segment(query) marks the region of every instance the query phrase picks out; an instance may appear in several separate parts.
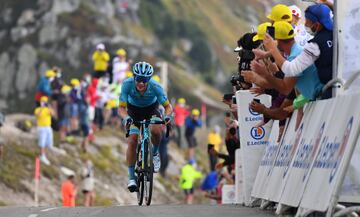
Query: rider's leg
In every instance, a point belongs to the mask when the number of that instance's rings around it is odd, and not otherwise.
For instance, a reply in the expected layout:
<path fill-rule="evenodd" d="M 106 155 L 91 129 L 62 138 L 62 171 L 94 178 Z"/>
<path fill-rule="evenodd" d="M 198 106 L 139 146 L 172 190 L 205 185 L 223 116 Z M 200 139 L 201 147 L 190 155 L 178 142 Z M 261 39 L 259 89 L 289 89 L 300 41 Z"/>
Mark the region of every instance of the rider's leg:
<path fill-rule="evenodd" d="M 128 165 L 128 175 L 130 180 L 134 180 L 135 178 L 135 172 L 136 154 L 136 150 L 138 138 L 138 134 L 130 134 L 130 135 L 128 138 L 128 147 L 126 155 L 126 157 Z"/>
<path fill-rule="evenodd" d="M 161 139 L 161 135 L 162 131 L 161 125 L 152 125 L 151 128 L 151 141 L 153 145 L 153 153 L 154 155 L 158 152 Z"/>

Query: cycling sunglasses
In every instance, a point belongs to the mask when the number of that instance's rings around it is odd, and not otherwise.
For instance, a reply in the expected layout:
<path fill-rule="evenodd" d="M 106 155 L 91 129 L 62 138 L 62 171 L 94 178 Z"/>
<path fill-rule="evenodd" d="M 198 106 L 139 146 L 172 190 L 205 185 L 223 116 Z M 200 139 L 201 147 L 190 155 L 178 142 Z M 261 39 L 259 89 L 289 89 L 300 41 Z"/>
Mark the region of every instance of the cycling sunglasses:
<path fill-rule="evenodd" d="M 145 83 L 150 82 L 148 81 L 152 78 L 151 77 L 139 76 L 135 76 L 134 80 L 135 78 L 135 81 L 141 83 L 139 82 Z"/>

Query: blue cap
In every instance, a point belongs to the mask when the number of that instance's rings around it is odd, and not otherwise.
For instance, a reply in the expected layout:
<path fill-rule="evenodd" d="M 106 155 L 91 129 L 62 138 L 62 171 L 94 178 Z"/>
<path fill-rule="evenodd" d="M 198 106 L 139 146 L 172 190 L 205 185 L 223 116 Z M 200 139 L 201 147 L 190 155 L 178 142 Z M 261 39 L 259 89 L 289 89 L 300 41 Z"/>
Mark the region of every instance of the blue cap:
<path fill-rule="evenodd" d="M 194 165 L 196 163 L 194 159 L 190 159 L 188 162 L 189 164 Z"/>
<path fill-rule="evenodd" d="M 305 18 L 315 23 L 315 22 L 319 22 L 321 24 L 328 30 L 332 31 L 333 29 L 333 20 L 331 15 L 332 11 L 331 10 L 327 5 L 323 4 L 316 4 L 308 7 L 305 11 Z"/>

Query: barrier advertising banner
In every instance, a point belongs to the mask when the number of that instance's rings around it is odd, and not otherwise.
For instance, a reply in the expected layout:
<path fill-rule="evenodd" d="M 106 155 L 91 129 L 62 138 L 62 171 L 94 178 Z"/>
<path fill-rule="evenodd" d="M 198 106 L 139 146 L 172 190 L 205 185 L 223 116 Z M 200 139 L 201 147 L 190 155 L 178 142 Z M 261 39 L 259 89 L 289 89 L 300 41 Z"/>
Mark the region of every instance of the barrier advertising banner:
<path fill-rule="evenodd" d="M 360 162 L 360 137 L 355 145 L 355 149 L 348 169 L 345 178 L 342 188 L 339 200 L 340 202 L 353 203 L 360 203 L 360 166 L 359 168 Z"/>
<path fill-rule="evenodd" d="M 332 110 L 334 107 L 332 101 L 326 100 L 318 101 L 307 106 L 302 122 L 299 128 L 303 131 L 298 145 L 290 165 L 287 175 L 286 180 L 279 186 L 283 191 L 281 196 L 280 203 L 286 205 L 295 207 L 299 206 L 300 201 L 303 194 L 310 170 L 319 150 L 320 144 L 322 140 L 325 128 L 330 124 L 330 120 L 332 117 Z"/>
<path fill-rule="evenodd" d="M 274 121 L 271 131 L 269 139 L 269 143 L 266 145 L 266 149 L 263 155 L 257 174 L 251 194 L 252 197 L 257 198 L 262 198 L 268 182 L 272 166 L 276 156 L 278 150 L 278 146 L 279 126 L 279 121 Z"/>
<path fill-rule="evenodd" d="M 285 179 L 286 172 L 290 164 L 291 160 L 295 153 L 296 147 L 299 142 L 300 137 L 302 132 L 302 128 L 299 128 L 297 132 L 295 132 L 296 122 L 298 113 L 293 113 L 293 114 L 288 124 L 287 129 L 279 146 L 279 151 L 278 149 L 277 155 L 272 167 L 269 179 L 265 193 L 263 199 L 274 201 L 278 202 L 281 195 L 281 191 L 280 187 L 282 183 Z M 296 145 L 294 146 L 294 142 Z"/>
<path fill-rule="evenodd" d="M 238 149 L 235 152 L 235 194 L 236 192 L 235 199 L 235 203 L 238 204 L 242 204 L 244 203 L 243 184 L 243 172 L 242 168 L 241 151 L 242 150 Z"/>
<path fill-rule="evenodd" d="M 242 165 L 243 175 L 243 184 L 244 202 L 246 206 L 249 206 L 251 202 L 251 192 L 256 176 L 259 165 L 267 144 L 270 133 L 271 125 L 269 123 L 260 127 L 253 127 L 263 121 L 263 116 L 260 114 L 250 110 L 249 105 L 255 97 L 248 91 L 243 91 L 241 90 L 236 92 L 236 98 L 238 105 L 238 118 L 240 130 L 240 137 Z M 257 98 L 263 104 L 267 107 L 271 107 L 271 97 L 267 95 L 262 95 L 255 98 Z"/>
<path fill-rule="evenodd" d="M 314 162 L 300 205 L 301 208 L 299 212 L 304 209 L 315 210 L 325 212 L 329 206 L 333 195 L 341 193 L 336 191 L 337 187 L 341 185 L 347 169 L 347 164 L 351 159 L 353 151 L 359 135 L 360 117 L 360 102 L 358 93 L 357 94 L 341 96 L 331 100 L 335 107 L 333 111 L 331 112 L 332 116 L 329 123 L 325 129 L 321 141 L 319 150 Z M 327 112 L 327 109 L 322 112 Z"/>
<path fill-rule="evenodd" d="M 222 190 L 222 204 L 234 204 L 235 202 L 235 186 L 233 185 L 223 185 Z"/>

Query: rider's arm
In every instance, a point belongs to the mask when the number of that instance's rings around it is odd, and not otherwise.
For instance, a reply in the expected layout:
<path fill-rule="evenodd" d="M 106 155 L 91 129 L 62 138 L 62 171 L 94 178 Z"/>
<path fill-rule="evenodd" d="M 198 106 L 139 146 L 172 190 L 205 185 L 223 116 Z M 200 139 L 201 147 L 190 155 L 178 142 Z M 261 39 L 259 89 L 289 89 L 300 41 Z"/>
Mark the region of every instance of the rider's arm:
<path fill-rule="evenodd" d="M 156 93 L 156 96 L 159 103 L 160 104 L 165 108 L 165 116 L 171 116 L 173 112 L 173 109 L 170 103 L 164 90 L 161 86 L 161 85 L 156 82 L 152 82 L 152 84 Z"/>

